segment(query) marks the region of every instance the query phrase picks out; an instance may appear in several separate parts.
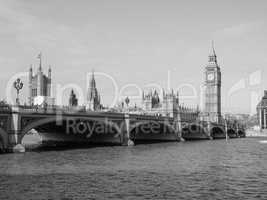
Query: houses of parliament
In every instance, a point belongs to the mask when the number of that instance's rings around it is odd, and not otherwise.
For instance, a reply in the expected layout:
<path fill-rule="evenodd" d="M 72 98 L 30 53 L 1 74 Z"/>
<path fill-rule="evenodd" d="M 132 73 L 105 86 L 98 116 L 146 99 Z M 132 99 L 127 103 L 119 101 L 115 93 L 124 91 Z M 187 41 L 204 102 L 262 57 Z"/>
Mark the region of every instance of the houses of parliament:
<path fill-rule="evenodd" d="M 176 94 L 174 91 L 168 92 L 162 91 L 162 99 L 156 90 L 148 93 L 143 93 L 142 100 L 143 110 L 151 114 L 159 114 L 165 116 L 175 117 L 179 112 L 184 121 L 188 119 L 193 120 L 198 120 L 196 119 L 206 120 L 219 123 L 222 119 L 221 112 L 221 71 L 217 61 L 217 57 L 213 43 L 208 59 L 208 63 L 205 67 L 204 74 L 205 79 L 204 83 L 205 91 L 204 97 L 205 101 L 204 110 L 202 113 L 198 108 L 198 107 L 194 109 L 185 107 L 180 105 L 179 100 L 179 95 L 177 90 Z"/>
<path fill-rule="evenodd" d="M 38 57 L 40 61 L 38 69 L 36 74 L 33 73 L 33 69 L 31 65 L 29 72 L 29 95 L 28 102 L 29 100 L 29 105 L 34 106 L 51 106 L 55 105 L 55 98 L 52 97 L 52 70 L 50 66 L 49 67 L 47 76 L 43 71 L 42 60 L 42 56 L 40 53 Z M 100 94 L 97 89 L 96 87 L 96 83 L 94 75 L 94 73 L 92 73 L 91 79 L 89 85 L 87 93 L 87 97 L 86 108 L 88 110 L 96 111 L 94 110 L 100 110 L 102 107 L 100 100 Z M 69 99 L 69 106 L 74 107 L 74 106 L 78 106 L 78 99 L 75 94 L 73 90 L 72 89 Z"/>
<path fill-rule="evenodd" d="M 180 105 L 178 91 L 166 91 L 162 90 L 161 96 L 158 91 L 143 92 L 141 99 L 142 101 L 142 108 L 143 112 L 148 114 L 175 117 L 179 112 L 186 121 L 186 118 L 193 119 L 202 118 L 207 118 L 211 121 L 215 122 L 219 122 L 221 118 L 221 71 L 217 61 L 217 57 L 213 44 L 208 59 L 208 63 L 205 67 L 204 71 L 205 83 L 204 81 L 205 91 L 205 102 L 204 109 L 201 113 L 198 107 L 194 109 L 185 107 Z M 36 74 L 34 76 L 32 66 L 29 71 L 29 105 L 54 105 L 55 101 L 53 97 L 51 97 L 51 92 L 52 72 L 51 67 L 49 67 L 47 77 L 43 72 L 42 62 L 40 57 L 40 63 Z M 92 73 L 91 78 L 88 85 L 86 105 L 85 104 L 86 110 L 97 111 L 102 109 L 101 98 L 100 94 L 97 88 L 94 73 Z M 78 100 L 73 90 L 72 89 L 69 99 L 69 106 L 78 106 Z"/>

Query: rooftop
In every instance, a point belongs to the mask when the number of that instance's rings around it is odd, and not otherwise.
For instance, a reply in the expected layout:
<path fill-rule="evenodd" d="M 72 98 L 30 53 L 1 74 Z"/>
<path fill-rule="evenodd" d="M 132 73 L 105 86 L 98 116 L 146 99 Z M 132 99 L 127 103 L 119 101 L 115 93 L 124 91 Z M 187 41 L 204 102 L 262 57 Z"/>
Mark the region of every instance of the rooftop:
<path fill-rule="evenodd" d="M 264 95 L 261 100 L 257 106 L 258 107 L 266 107 L 267 109 L 267 90 L 265 90 L 264 93 Z"/>

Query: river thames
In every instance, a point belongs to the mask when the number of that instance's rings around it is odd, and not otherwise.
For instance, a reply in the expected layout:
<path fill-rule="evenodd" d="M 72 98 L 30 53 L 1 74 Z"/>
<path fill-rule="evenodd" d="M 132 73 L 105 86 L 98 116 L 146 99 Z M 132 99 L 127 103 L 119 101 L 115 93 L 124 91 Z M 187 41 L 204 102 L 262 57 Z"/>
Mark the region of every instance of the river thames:
<path fill-rule="evenodd" d="M 144 199 L 260 199 L 267 199 L 267 144 L 263 142 L 264 138 L 246 138 L 240 139 L 186 142 L 179 142 L 148 144 L 142 144 L 131 147 L 114 146 L 110 147 L 95 147 L 84 149 L 73 149 L 69 150 L 29 152 L 22 154 L 0 154 L 0 200 L 31 199 Z"/>

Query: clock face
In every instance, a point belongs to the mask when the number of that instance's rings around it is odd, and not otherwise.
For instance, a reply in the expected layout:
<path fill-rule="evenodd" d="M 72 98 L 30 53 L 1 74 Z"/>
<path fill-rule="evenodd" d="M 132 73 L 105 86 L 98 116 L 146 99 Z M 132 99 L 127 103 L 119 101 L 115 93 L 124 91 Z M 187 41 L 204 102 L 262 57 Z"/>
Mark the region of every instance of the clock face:
<path fill-rule="evenodd" d="M 214 73 L 209 73 L 207 76 L 208 81 L 213 81 L 214 79 Z"/>

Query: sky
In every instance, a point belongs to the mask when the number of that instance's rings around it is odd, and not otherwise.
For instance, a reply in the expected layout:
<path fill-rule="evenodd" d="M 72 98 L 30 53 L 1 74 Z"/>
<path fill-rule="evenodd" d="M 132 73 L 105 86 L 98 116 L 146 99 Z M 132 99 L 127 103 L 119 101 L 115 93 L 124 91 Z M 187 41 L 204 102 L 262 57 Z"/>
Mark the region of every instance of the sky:
<path fill-rule="evenodd" d="M 214 40 L 215 49 L 222 74 L 222 112 L 255 114 L 255 107 L 267 86 L 266 76 L 267 58 L 267 1 L 261 0 L 244 0 L 226 1 L 208 0 L 196 1 L 144 0 L 140 1 L 116 0 L 77 0 L 73 1 L 55 0 L 0 0 L 0 99 L 8 99 L 8 93 L 11 93 L 9 85 L 20 75 L 25 87 L 21 91 L 21 100 L 25 102 L 28 94 L 27 86 L 28 82 L 26 75 L 31 64 L 36 72 L 38 65 L 37 55 L 42 52 L 43 69 L 47 74 L 48 66 L 51 65 L 53 81 L 53 95 L 57 97 L 63 87 L 69 88 L 63 92 L 62 104 L 67 104 L 69 92 L 72 86 L 79 95 L 79 102 L 83 105 L 88 85 L 88 75 L 94 70 L 96 77 L 96 82 L 104 105 L 112 105 L 114 100 L 124 99 L 125 96 L 130 96 L 130 104 L 140 103 L 134 96 L 140 96 L 140 89 L 148 90 L 151 85 L 178 90 L 181 97 L 180 102 L 191 107 L 201 106 L 201 89 L 204 79 L 204 70 L 211 47 L 211 41 Z M 120 93 L 120 97 L 115 98 L 116 91 Z M 13 97 L 16 91 L 11 89 Z"/>

